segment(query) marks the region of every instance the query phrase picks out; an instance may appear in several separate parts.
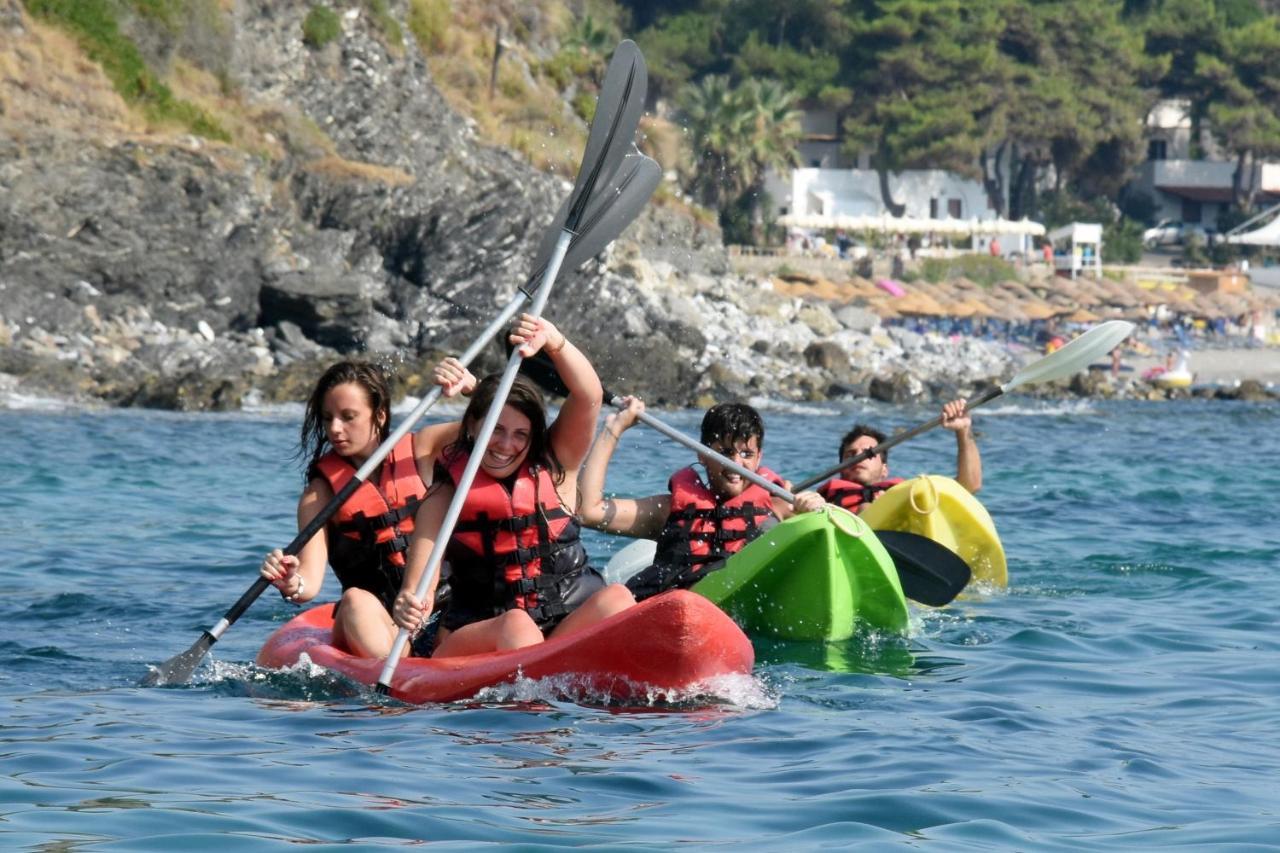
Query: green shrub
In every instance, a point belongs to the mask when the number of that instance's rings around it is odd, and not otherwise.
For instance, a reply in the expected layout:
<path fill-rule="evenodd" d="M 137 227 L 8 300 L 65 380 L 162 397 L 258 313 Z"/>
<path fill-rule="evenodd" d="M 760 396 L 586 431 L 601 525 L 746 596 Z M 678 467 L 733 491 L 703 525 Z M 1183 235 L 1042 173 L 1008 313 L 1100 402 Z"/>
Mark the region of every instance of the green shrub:
<path fill-rule="evenodd" d="M 598 98 L 595 94 L 583 91 L 579 91 L 572 100 L 572 106 L 575 113 L 586 122 L 589 123 L 594 116 L 595 110 L 598 102 Z"/>
<path fill-rule="evenodd" d="M 1104 228 L 1103 245 L 1103 256 L 1107 262 L 1136 263 L 1141 260 L 1143 249 L 1142 238 L 1143 226 L 1139 221 L 1126 217 L 1122 217 L 1117 222 Z"/>
<path fill-rule="evenodd" d="M 408 27 L 421 48 L 424 52 L 439 53 L 445 48 L 445 38 L 448 31 L 452 16 L 450 0 L 411 0 L 407 20 Z"/>
<path fill-rule="evenodd" d="M 127 102 L 139 105 L 150 120 L 178 122 L 197 134 L 222 141 L 230 141 L 230 134 L 214 119 L 197 106 L 175 97 L 170 89 L 151 71 L 134 43 L 120 32 L 113 4 L 108 0 L 27 0 L 27 8 L 30 13 L 55 23 L 73 33 L 89 58 L 100 64 L 115 89 Z"/>
<path fill-rule="evenodd" d="M 391 14 L 386 0 L 366 0 L 373 24 L 382 35 L 393 52 L 398 52 L 403 46 L 403 32 L 399 24 Z"/>
<path fill-rule="evenodd" d="M 302 23 L 303 39 L 304 43 L 314 49 L 319 49 L 332 42 L 341 35 L 341 23 L 337 14 L 329 8 L 321 6 L 316 6 L 311 9 Z"/>
<path fill-rule="evenodd" d="M 950 259 L 931 258 L 925 259 L 921 264 L 921 275 L 925 280 L 933 283 L 962 276 L 984 287 L 989 287 L 1000 281 L 1017 278 L 1016 269 L 1004 259 L 982 254 L 964 254 Z"/>

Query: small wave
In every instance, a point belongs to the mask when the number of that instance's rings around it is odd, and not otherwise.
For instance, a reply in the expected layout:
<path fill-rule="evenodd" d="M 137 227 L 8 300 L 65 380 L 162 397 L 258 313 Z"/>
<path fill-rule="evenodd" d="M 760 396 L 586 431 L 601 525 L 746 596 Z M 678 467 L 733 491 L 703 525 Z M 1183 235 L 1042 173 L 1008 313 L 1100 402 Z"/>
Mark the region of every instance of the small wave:
<path fill-rule="evenodd" d="M 290 701 L 317 702 L 343 700 L 372 695 L 386 701 L 368 688 L 338 673 L 313 663 L 304 653 L 296 664 L 282 669 L 265 668 L 254 663 L 239 663 L 214 660 L 206 667 L 202 668 L 190 682 L 191 686 L 211 688 L 218 694 Z"/>
<path fill-rule="evenodd" d="M 564 699 L 581 705 L 617 707 L 632 709 L 684 711 L 726 706 L 745 709 L 770 709 L 776 707 L 779 701 L 758 678 L 747 675 L 723 675 L 677 690 L 656 689 L 648 685 L 626 682 L 626 690 L 619 691 L 616 682 L 605 691 L 592 679 L 572 674 L 561 674 L 539 679 L 519 677 L 514 681 L 483 688 L 473 699 L 485 703 L 550 703 Z M 611 694 L 628 693 L 626 699 L 612 699 Z"/>
<path fill-rule="evenodd" d="M 0 409 L 15 411 L 43 413 L 52 413 L 81 412 L 87 409 L 105 409 L 101 404 L 25 393 L 0 389 Z"/>
<path fill-rule="evenodd" d="M 1088 399 L 1077 400 L 1055 400 L 1039 402 L 1030 401 L 983 407 L 982 412 L 983 416 L 1033 416 L 1092 415 L 1100 414 L 1093 401 Z"/>
<path fill-rule="evenodd" d="M 802 403 L 761 396 L 755 396 L 748 399 L 749 404 L 758 410 L 801 415 L 828 417 L 840 417 L 844 414 L 835 404 L 819 405 Z"/>

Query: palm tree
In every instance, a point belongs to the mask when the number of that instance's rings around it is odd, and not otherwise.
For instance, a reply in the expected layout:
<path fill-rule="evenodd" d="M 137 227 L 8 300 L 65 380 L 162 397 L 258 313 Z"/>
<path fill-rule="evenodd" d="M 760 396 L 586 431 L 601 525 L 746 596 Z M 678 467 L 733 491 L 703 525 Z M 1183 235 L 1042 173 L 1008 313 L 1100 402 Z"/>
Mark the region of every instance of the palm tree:
<path fill-rule="evenodd" d="M 767 170 L 784 171 L 798 163 L 797 143 L 801 134 L 800 111 L 795 108 L 796 96 L 776 81 L 752 79 L 734 88 L 724 75 L 709 75 L 696 84 L 688 84 L 681 90 L 679 101 L 692 151 L 692 172 L 687 183 L 698 201 L 719 210 L 722 226 L 726 224 L 733 212 L 745 210 L 753 226 L 760 225 L 764 178 Z"/>

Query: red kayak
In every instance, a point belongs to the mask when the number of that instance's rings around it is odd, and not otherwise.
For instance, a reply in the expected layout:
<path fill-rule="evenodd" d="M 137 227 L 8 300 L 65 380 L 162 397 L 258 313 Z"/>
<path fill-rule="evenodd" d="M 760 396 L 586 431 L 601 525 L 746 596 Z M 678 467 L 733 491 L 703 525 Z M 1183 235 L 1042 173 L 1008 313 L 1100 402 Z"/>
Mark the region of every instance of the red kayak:
<path fill-rule="evenodd" d="M 573 686 L 597 698 L 617 701 L 648 700 L 655 692 L 668 695 L 696 693 L 708 680 L 727 675 L 751 673 L 755 655 L 749 639 L 723 612 L 704 597 L 678 589 L 650 599 L 582 631 L 516 650 L 437 659 L 408 657 L 398 665 L 390 692 L 395 698 L 414 703 L 455 701 L 475 696 L 481 689 L 523 678 L 571 677 Z M 304 652 L 313 662 L 367 685 L 375 684 L 382 668 L 382 660 L 356 657 L 331 645 L 333 603 L 305 610 L 270 636 L 257 657 L 258 664 L 275 669 L 295 664 Z"/>

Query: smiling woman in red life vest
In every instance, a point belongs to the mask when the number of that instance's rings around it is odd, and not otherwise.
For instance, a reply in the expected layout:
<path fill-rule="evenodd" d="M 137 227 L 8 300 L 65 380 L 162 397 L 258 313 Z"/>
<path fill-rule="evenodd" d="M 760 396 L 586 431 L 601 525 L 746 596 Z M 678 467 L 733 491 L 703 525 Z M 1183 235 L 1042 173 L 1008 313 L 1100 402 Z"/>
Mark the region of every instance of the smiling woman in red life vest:
<path fill-rule="evenodd" d="M 473 452 L 484 454 L 451 539 L 445 546 L 450 569 L 451 599 L 441 614 L 435 658 L 518 648 L 585 628 L 636 603 L 624 585 L 607 583 L 588 563 L 572 508 L 578 503 L 578 471 L 590 445 L 604 393 L 591 363 L 549 321 L 524 314 L 510 339 L 526 358 L 541 349 L 549 355 L 570 392 L 549 428 L 540 392 L 528 380 L 518 376 L 486 448 L 474 448 L 474 438 L 495 396 L 500 377 L 492 375 L 479 383 L 463 418 L 463 436 L 441 456 L 439 481 L 419 510 L 404 581 L 392 611 L 398 626 L 416 631 L 430 614 L 434 588 L 420 602 L 413 593 L 430 557 L 459 480 Z"/>
<path fill-rule="evenodd" d="M 818 487 L 818 492 L 828 501 L 855 512 L 875 500 L 885 491 L 904 481 L 889 476 L 888 449 L 846 468 L 836 477 Z M 957 473 L 955 479 L 971 493 L 978 493 L 982 483 L 981 457 L 973 435 L 971 418 L 967 410 L 965 400 L 959 399 L 945 403 L 942 412 L 942 426 L 955 434 L 957 442 Z M 887 437 L 883 432 L 863 424 L 857 424 L 841 439 L 839 459 L 848 459 L 885 441 Z"/>
<path fill-rule="evenodd" d="M 458 422 L 430 426 L 402 438 L 382 463 L 296 556 L 287 556 L 277 549 L 267 556 L 260 571 L 288 600 L 300 603 L 314 599 L 320 591 L 327 562 L 344 590 L 335 612 L 334 635 L 337 645 L 363 657 L 386 657 L 397 633 L 389 611 L 401 584 L 416 511 L 426 495 L 437 453 L 460 434 Z M 298 505 L 298 524 L 301 529 L 340 491 L 390 433 L 390 392 L 382 371 L 374 364 L 346 360 L 330 367 L 319 379 L 309 399 L 301 432 L 300 453 L 309 459 L 305 488 Z M 469 392 L 476 380 L 455 359 L 447 359 L 436 368 L 436 379 L 447 397 Z M 420 642 L 413 654 L 429 653 Z"/>
<path fill-rule="evenodd" d="M 603 488 L 608 465 L 621 433 L 635 424 L 644 406 L 637 398 L 626 398 L 627 408 L 607 419 L 583 470 L 581 515 L 587 525 L 608 532 L 658 540 L 654 565 L 633 576 L 626 584 L 639 600 L 672 588 L 688 588 L 777 521 L 798 512 L 821 508 L 823 499 L 811 491 L 798 494 L 795 508 L 710 457 L 699 455 L 705 478 L 692 466 L 677 471 L 668 482 L 669 493 L 638 499 L 603 498 Z M 764 427 L 757 410 L 742 403 L 723 403 L 709 409 L 702 422 L 701 443 L 784 488 L 790 488 L 782 479 L 761 464 Z"/>

